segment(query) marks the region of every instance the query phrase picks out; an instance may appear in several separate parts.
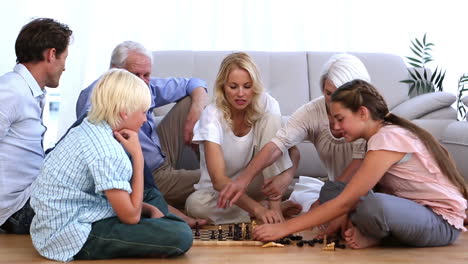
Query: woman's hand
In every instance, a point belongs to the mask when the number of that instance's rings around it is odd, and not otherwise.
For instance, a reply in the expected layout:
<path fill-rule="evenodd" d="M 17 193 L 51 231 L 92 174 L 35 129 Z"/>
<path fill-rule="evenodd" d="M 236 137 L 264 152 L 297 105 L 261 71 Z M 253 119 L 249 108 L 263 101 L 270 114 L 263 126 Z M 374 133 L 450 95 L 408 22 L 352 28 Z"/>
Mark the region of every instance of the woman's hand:
<path fill-rule="evenodd" d="M 249 182 L 244 180 L 240 177 L 227 183 L 219 194 L 219 196 L 217 206 L 219 208 L 228 208 L 233 206 L 243 194 L 245 194 Z"/>
<path fill-rule="evenodd" d="M 113 132 L 115 137 L 122 145 L 127 152 L 133 157 L 137 156 L 138 155 L 142 155 L 142 152 L 138 136 L 138 135 L 139 134 L 134 131 L 127 129 L 121 129 L 123 130 L 115 131 Z"/>

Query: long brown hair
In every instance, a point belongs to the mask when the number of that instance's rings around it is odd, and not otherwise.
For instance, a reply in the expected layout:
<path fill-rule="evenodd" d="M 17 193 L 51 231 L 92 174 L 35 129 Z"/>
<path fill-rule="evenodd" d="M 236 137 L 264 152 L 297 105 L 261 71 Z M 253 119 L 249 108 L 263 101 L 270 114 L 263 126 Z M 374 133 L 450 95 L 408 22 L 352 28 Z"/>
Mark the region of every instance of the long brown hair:
<path fill-rule="evenodd" d="M 388 107 L 384 99 L 373 85 L 361 80 L 353 80 L 343 85 L 332 94 L 331 99 L 332 102 L 340 102 L 344 107 L 349 109 L 353 112 L 357 112 L 361 106 L 366 107 L 369 111 L 373 120 L 381 120 L 386 123 L 400 126 L 410 131 L 420 139 L 436 161 L 443 174 L 447 176 L 452 183 L 457 187 L 465 198 L 468 198 L 468 192 L 463 177 L 460 173 L 453 159 L 448 151 L 440 144 L 436 138 L 427 131 L 421 128 L 410 121 L 389 112 Z"/>

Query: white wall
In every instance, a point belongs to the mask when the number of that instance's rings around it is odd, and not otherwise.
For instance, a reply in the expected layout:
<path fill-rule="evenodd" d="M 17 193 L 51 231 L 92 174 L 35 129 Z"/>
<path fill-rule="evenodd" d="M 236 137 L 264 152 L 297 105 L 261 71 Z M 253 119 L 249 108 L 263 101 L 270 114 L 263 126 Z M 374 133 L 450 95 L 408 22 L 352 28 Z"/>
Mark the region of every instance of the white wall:
<path fill-rule="evenodd" d="M 98 1 L 84 0 L 47 0 L 37 1 L 17 0 L 4 2 L 0 11 L 0 26 L 2 34 L 0 45 L 0 73 L 10 71 L 15 64 L 14 43 L 20 28 L 33 17 L 42 16 L 52 17 L 69 25 L 74 32 L 74 41 L 70 49 L 67 69 L 62 78 L 60 88 L 62 99 L 58 130 L 58 135 L 52 135 L 52 141 L 63 133 L 74 120 L 75 113 L 74 108 L 76 99 L 80 91 L 107 69 L 111 51 L 119 42 L 131 39 L 142 43 L 152 50 L 250 50 L 283 51 L 309 50 L 320 51 L 377 52 L 394 53 L 402 56 L 409 55 L 409 40 L 428 32 L 428 40 L 436 44 L 434 54 L 437 64 L 448 70 L 444 85 L 446 90 L 455 93 L 458 77 L 464 72 L 468 72 L 467 34 L 465 33 L 468 1 L 403 0 L 383 1 L 359 0 L 304 1 L 294 0 L 193 0 L 156 0 L 140 1 L 102 0 Z"/>

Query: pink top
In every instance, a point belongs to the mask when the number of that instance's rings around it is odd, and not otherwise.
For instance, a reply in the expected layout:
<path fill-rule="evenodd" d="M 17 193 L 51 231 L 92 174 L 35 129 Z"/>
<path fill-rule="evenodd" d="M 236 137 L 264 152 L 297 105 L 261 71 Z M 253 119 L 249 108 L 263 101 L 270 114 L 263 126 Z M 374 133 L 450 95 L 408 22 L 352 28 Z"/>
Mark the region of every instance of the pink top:
<path fill-rule="evenodd" d="M 440 170 L 437 164 L 421 140 L 411 132 L 401 127 L 394 125 L 387 125 L 382 128 L 368 140 L 368 151 L 375 150 L 385 150 L 413 154 L 407 161 L 394 164 L 381 179 L 379 183 L 386 192 L 393 195 L 411 200 L 432 209 L 436 214 L 440 215 L 452 225 L 456 228 L 461 230 L 466 231 L 463 225 L 467 203 L 458 189 Z"/>

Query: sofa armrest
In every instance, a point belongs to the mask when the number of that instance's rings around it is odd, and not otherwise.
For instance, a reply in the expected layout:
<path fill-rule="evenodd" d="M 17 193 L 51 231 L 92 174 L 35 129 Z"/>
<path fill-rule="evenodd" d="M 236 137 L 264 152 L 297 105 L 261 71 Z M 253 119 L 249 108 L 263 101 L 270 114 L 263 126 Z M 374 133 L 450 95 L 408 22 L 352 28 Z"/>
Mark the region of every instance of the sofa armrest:
<path fill-rule="evenodd" d="M 432 93 L 428 93 L 411 98 L 398 105 L 391 110 L 394 114 L 401 116 L 410 120 L 416 119 L 428 114 L 432 112 L 443 108 L 448 107 L 455 102 L 456 96 L 450 93 L 446 92 L 434 92 Z"/>

